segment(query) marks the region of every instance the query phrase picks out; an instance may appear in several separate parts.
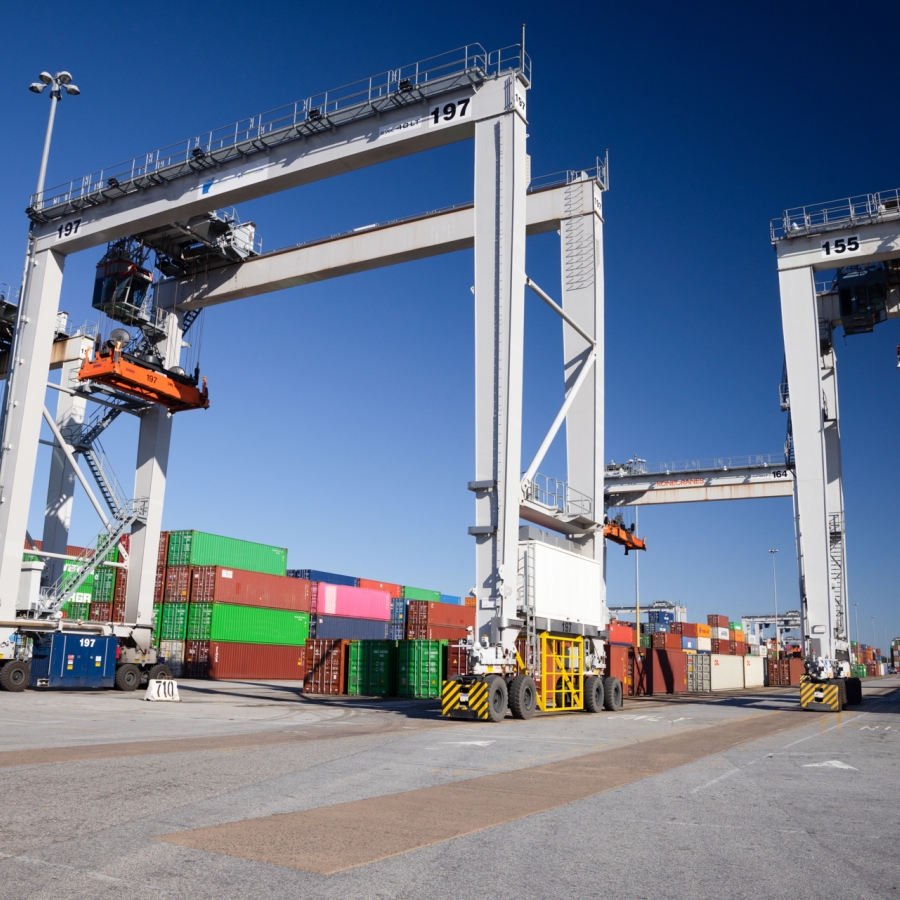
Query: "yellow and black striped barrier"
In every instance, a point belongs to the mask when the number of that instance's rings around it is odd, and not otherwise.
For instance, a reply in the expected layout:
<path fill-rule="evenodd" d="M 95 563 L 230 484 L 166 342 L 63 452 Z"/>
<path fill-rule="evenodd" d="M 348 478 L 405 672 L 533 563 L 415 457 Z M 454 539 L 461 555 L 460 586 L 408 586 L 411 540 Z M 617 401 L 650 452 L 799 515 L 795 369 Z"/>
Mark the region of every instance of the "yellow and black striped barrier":
<path fill-rule="evenodd" d="M 802 709 L 840 712 L 842 708 L 840 685 L 833 683 L 823 683 L 810 681 L 805 676 L 801 678 L 800 691 L 800 704 Z"/>
<path fill-rule="evenodd" d="M 456 680 L 443 681 L 442 690 L 442 716 L 455 718 L 476 719 L 488 720 L 488 683 L 481 681 L 467 683 Z"/>

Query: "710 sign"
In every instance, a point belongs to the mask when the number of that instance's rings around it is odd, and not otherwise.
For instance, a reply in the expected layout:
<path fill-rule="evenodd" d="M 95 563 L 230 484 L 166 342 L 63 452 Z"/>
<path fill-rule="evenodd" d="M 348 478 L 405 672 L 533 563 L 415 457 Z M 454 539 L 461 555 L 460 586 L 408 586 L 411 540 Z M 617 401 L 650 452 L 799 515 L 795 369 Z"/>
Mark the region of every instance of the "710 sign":
<path fill-rule="evenodd" d="M 858 236 L 853 236 L 848 238 L 838 238 L 833 241 L 825 241 L 821 244 L 823 256 L 840 255 L 858 251 L 860 248 Z"/>

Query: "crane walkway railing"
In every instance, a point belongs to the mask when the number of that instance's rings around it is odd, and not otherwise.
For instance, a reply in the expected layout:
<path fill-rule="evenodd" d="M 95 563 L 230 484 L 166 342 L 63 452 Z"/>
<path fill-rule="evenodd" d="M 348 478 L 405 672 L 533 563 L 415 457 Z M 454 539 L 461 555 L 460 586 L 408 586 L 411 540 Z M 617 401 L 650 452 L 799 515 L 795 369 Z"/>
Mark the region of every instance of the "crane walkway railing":
<path fill-rule="evenodd" d="M 770 223 L 770 237 L 773 244 L 782 240 L 867 224 L 900 219 L 900 191 L 896 189 L 867 194 L 785 210 L 780 217 L 772 219 Z"/>
<path fill-rule="evenodd" d="M 605 467 L 605 479 L 628 478 L 637 475 L 674 475 L 704 472 L 727 472 L 734 469 L 763 468 L 783 468 L 790 465 L 785 461 L 784 453 L 729 457 L 718 457 L 675 461 L 649 465 L 642 461 L 636 463 L 632 461 L 619 464 L 612 462 Z"/>

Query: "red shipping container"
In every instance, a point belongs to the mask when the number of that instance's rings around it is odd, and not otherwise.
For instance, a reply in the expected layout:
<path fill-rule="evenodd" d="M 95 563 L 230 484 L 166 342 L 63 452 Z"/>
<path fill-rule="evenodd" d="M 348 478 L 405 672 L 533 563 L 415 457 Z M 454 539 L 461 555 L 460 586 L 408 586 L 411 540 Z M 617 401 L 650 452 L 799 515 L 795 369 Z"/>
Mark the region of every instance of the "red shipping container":
<path fill-rule="evenodd" d="M 295 611 L 310 611 L 312 584 L 306 580 L 215 566 L 194 567 L 191 571 L 190 599 L 192 603 L 212 602 Z"/>
<path fill-rule="evenodd" d="M 157 567 L 158 566 L 166 567 L 167 563 L 169 532 L 164 531 L 160 533 L 160 539 L 158 549 Z"/>
<path fill-rule="evenodd" d="M 208 678 L 208 665 L 210 645 L 210 641 L 186 641 L 183 665 L 183 676 L 187 678 Z"/>
<path fill-rule="evenodd" d="M 669 632 L 675 634 L 681 634 L 685 623 L 677 622 L 670 622 L 669 625 Z"/>
<path fill-rule="evenodd" d="M 745 642 L 739 641 L 730 641 L 730 651 L 731 655 L 744 656 L 746 653 L 746 646 Z"/>
<path fill-rule="evenodd" d="M 164 603 L 185 603 L 189 601 L 191 582 L 191 568 L 187 566 L 173 566 L 165 568 L 165 584 L 163 597 Z"/>
<path fill-rule="evenodd" d="M 610 645 L 607 669 L 608 675 L 619 679 L 623 687 L 623 695 L 628 696 L 635 696 L 640 682 L 642 693 L 647 693 L 647 675 L 643 659 L 636 657 L 635 648 L 624 645 Z"/>
<path fill-rule="evenodd" d="M 654 649 L 675 651 L 676 650 L 681 650 L 682 646 L 682 635 L 678 634 L 660 633 L 654 633 L 651 637 L 652 646 Z"/>
<path fill-rule="evenodd" d="M 89 621 L 100 622 L 108 622 L 112 621 L 112 603 L 108 602 L 91 602 L 89 609 Z"/>
<path fill-rule="evenodd" d="M 456 642 L 467 639 L 468 629 L 449 626 L 410 622 L 407 626 L 407 640 L 419 639 L 430 640 L 448 640 L 452 642 Z"/>
<path fill-rule="evenodd" d="M 401 585 L 359 578 L 358 581 L 358 588 L 387 592 L 391 598 L 399 598 L 403 596 Z"/>
<path fill-rule="evenodd" d="M 653 649 L 652 654 L 652 659 L 650 663 L 652 668 L 651 683 L 653 694 L 670 693 L 679 693 L 687 691 L 687 666 L 686 655 L 682 651 Z"/>
<path fill-rule="evenodd" d="M 116 570 L 115 582 L 113 599 L 113 603 L 124 602 L 126 596 L 127 586 L 127 569 L 120 568 Z"/>
<path fill-rule="evenodd" d="M 682 626 L 681 631 L 682 636 L 698 638 L 698 626 L 694 623 L 681 623 Z"/>
<path fill-rule="evenodd" d="M 653 650 L 647 648 L 641 648 L 636 651 L 636 655 L 634 661 L 634 694 L 639 696 L 652 694 L 652 663 L 651 658 Z"/>
<path fill-rule="evenodd" d="M 445 679 L 449 678 L 454 675 L 469 675 L 468 651 L 466 645 L 458 642 L 450 642 L 447 648 L 447 656 L 445 666 Z"/>
<path fill-rule="evenodd" d="M 165 567 L 157 566 L 155 578 L 155 582 L 153 603 L 157 605 L 161 604 L 163 601 L 165 585 Z"/>
<path fill-rule="evenodd" d="M 305 672 L 305 648 L 300 646 L 291 646 L 221 642 L 209 642 L 208 671 L 209 678 L 219 680 L 240 679 L 303 680 Z"/>
<path fill-rule="evenodd" d="M 417 600 L 410 600 L 407 609 L 407 622 L 437 626 L 448 626 L 456 628 L 462 628 L 475 627 L 475 612 L 473 608 L 450 604 Z"/>
<path fill-rule="evenodd" d="M 112 621 L 116 623 L 124 623 L 125 619 L 125 599 L 117 600 L 112 604 Z"/>
<path fill-rule="evenodd" d="M 306 643 L 306 672 L 303 693 L 336 695 L 343 693 L 345 659 L 345 648 L 349 648 L 349 641 L 341 640 L 313 639 Z"/>
<path fill-rule="evenodd" d="M 792 658 L 787 661 L 789 674 L 789 684 L 793 686 L 799 686 L 800 682 L 800 677 L 806 673 L 805 665 L 803 660 L 798 658 Z"/>
<path fill-rule="evenodd" d="M 727 616 L 715 615 L 708 615 L 707 620 L 709 626 L 715 628 L 723 628 L 728 629 L 729 625 L 729 620 Z"/>
<path fill-rule="evenodd" d="M 633 645 L 635 640 L 635 630 L 628 625 L 616 624 L 610 623 L 609 628 L 609 640 L 610 644 L 628 645 Z"/>
<path fill-rule="evenodd" d="M 389 621 L 391 612 L 391 595 L 387 592 L 319 582 L 318 586 L 316 611 L 318 615 L 334 615 L 355 618 L 362 618 Z"/>

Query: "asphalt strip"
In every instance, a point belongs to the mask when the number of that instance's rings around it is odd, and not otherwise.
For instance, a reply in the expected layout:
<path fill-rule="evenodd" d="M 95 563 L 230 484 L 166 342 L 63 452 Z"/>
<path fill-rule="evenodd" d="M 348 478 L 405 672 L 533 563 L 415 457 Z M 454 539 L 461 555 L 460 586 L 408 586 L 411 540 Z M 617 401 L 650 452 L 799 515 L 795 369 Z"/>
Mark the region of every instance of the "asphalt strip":
<path fill-rule="evenodd" d="M 813 722 L 810 716 L 798 710 L 759 714 L 742 720 L 713 725 L 513 771 L 475 777 L 453 783 L 286 814 L 275 815 L 157 836 L 157 840 L 205 851 L 327 875 L 368 864 L 550 810 L 725 752 L 739 745 Z"/>

